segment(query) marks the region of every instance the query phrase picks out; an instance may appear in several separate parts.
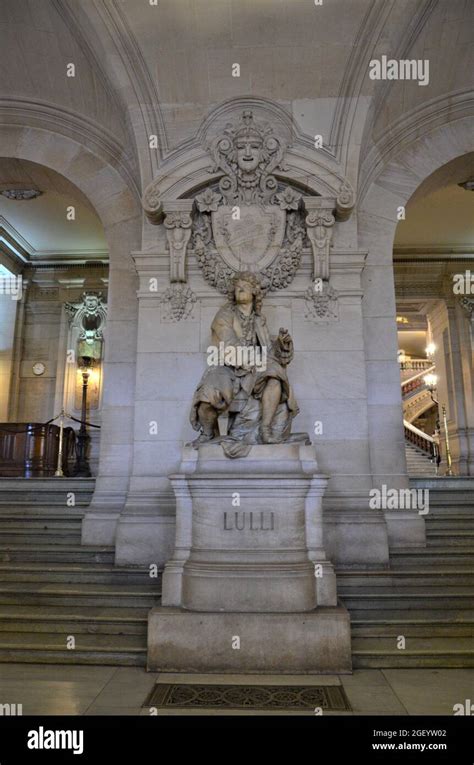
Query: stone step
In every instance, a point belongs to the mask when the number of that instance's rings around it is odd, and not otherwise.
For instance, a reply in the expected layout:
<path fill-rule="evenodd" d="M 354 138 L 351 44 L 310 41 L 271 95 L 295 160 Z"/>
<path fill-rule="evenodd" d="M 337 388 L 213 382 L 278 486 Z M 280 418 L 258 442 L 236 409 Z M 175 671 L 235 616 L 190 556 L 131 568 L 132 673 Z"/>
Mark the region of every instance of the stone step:
<path fill-rule="evenodd" d="M 455 638 L 460 637 L 474 637 L 474 615 L 470 622 L 462 623 L 441 623 L 434 621 L 427 620 L 419 624 L 413 624 L 387 620 L 378 622 L 351 620 L 351 633 L 353 638 L 358 637 L 385 637 L 395 640 L 398 636 L 427 638 L 438 637 L 451 637 Z"/>
<path fill-rule="evenodd" d="M 373 669 L 396 668 L 402 669 L 445 668 L 460 668 L 464 669 L 474 667 L 474 654 L 470 652 L 458 651 L 452 649 L 425 651 L 411 651 L 407 649 L 403 651 L 388 651 L 371 648 L 366 650 L 360 649 L 352 651 L 352 663 L 353 669 Z"/>
<path fill-rule="evenodd" d="M 103 634 L 73 633 L 72 634 L 56 632 L 29 633 L 13 631 L 0 633 L 0 651 L 7 649 L 36 649 L 74 652 L 78 651 L 101 650 L 106 651 L 115 650 L 128 651 L 143 651 L 144 645 L 142 635 Z M 66 642 L 68 637 L 75 637 L 75 648 L 67 648 Z"/>
<path fill-rule="evenodd" d="M 411 637 L 405 636 L 405 648 L 400 650 L 397 646 L 397 637 L 392 638 L 388 637 L 352 637 L 352 648 L 353 652 L 362 651 L 380 651 L 397 654 L 406 651 L 422 653 L 438 651 L 444 654 L 451 653 L 451 652 L 474 656 L 474 641 L 472 637 L 451 636 L 423 637 Z"/>
<path fill-rule="evenodd" d="M 455 568 L 438 571 L 439 570 L 421 569 L 417 570 L 403 569 L 397 571 L 391 570 L 351 572 L 345 571 L 336 571 L 338 586 L 338 590 L 346 585 L 353 586 L 369 586 L 375 588 L 381 585 L 389 585 L 395 588 L 402 588 L 406 585 L 430 586 L 437 585 L 457 585 L 474 586 L 474 567 L 459 570 Z"/>
<path fill-rule="evenodd" d="M 32 546 L 48 544 L 55 545 L 72 545 L 76 544 L 80 545 L 81 537 L 81 531 L 79 527 L 77 530 L 35 529 L 32 530 L 26 529 L 22 531 L 4 530 L 0 530 L 0 541 L 2 546 L 6 546 L 27 544 Z"/>
<path fill-rule="evenodd" d="M 350 609 L 351 623 L 358 626 L 365 625 L 409 625 L 426 627 L 431 624 L 446 625 L 469 625 L 474 624 L 474 609 L 470 607 L 459 609 L 447 610 L 443 608 L 424 609 L 419 611 L 411 611 L 404 608 L 384 609 L 367 609 L 358 606 Z"/>
<path fill-rule="evenodd" d="M 430 516 L 425 516 L 426 532 L 433 532 L 444 531 L 448 532 L 467 531 L 474 531 L 474 518 L 470 517 L 466 515 L 463 519 L 457 518 L 451 519 L 439 518 L 430 513 Z"/>
<path fill-rule="evenodd" d="M 23 561 L 27 562 L 38 562 L 42 561 L 51 563 L 58 562 L 76 563 L 74 562 L 106 563 L 113 564 L 115 555 L 115 551 L 113 547 L 103 547 L 72 545 L 48 545 L 36 546 L 33 550 L 30 545 L 18 544 L 0 544 L 0 562 L 19 562 Z"/>
<path fill-rule="evenodd" d="M 122 607 L 134 608 L 138 606 L 150 608 L 157 605 L 160 590 L 150 587 L 146 589 L 141 586 L 128 585 L 115 587 L 110 585 L 84 583 L 79 585 L 70 586 L 58 584 L 2 583 L 0 587 L 0 605 L 13 605 L 20 602 L 24 605 L 69 605 L 73 604 L 94 606 L 109 605 L 116 603 Z"/>
<path fill-rule="evenodd" d="M 14 519 L 10 517 L 8 519 L 0 518 L 0 540 L 4 533 L 9 534 L 23 534 L 42 533 L 46 532 L 59 534 L 70 533 L 81 534 L 82 522 L 82 518 L 77 518 L 65 520 L 47 519 L 42 517 L 35 519 L 28 518 L 22 519 Z"/>
<path fill-rule="evenodd" d="M 24 519 L 32 521 L 43 518 L 54 520 L 82 519 L 85 514 L 85 508 L 74 506 L 56 506 L 50 503 L 45 505 L 38 504 L 32 505 L 21 503 L 14 504 L 0 503 L 0 521 L 10 518 L 19 520 Z"/>
<path fill-rule="evenodd" d="M 356 609 L 362 609 L 367 610 L 374 609 L 378 610 L 387 609 L 444 609 L 448 610 L 467 609 L 473 604 L 473 592 L 460 593 L 455 587 L 453 592 L 436 594 L 432 593 L 395 593 L 391 592 L 371 594 L 352 593 L 348 594 L 340 594 L 340 599 L 343 605 L 351 612 Z"/>
<path fill-rule="evenodd" d="M 474 540 L 474 530 L 466 529 L 441 529 L 434 531 L 428 528 L 426 532 L 426 543 L 431 546 L 440 545 L 446 545 L 449 547 L 453 545 L 462 545 L 466 547 L 472 547 Z"/>
<path fill-rule="evenodd" d="M 396 550 L 391 550 L 390 555 L 391 567 L 395 568 L 407 566 L 411 567 L 426 566 L 427 564 L 441 567 L 463 565 L 471 566 L 474 559 L 474 548 L 470 547 L 452 547 L 448 548 L 444 547 L 408 548 L 396 548 Z"/>
<path fill-rule="evenodd" d="M 112 647 L 108 650 L 104 649 L 89 649 L 62 651 L 47 647 L 43 649 L 25 646 L 21 647 L 15 645 L 7 646 L 0 648 L 0 663 L 66 664 L 83 665 L 146 666 L 147 648 L 133 649 L 126 648 L 122 650 L 120 646 Z"/>
<path fill-rule="evenodd" d="M 474 587 L 472 581 L 466 581 L 463 575 L 459 576 L 450 581 L 445 579 L 441 582 L 437 576 L 425 577 L 425 581 L 420 581 L 420 577 L 412 577 L 408 580 L 383 580 L 379 578 L 355 581 L 351 579 L 339 577 L 338 582 L 338 592 L 341 596 L 354 594 L 379 596 L 383 594 L 398 593 L 405 595 L 415 595 L 419 593 L 431 595 L 436 595 L 456 593 L 462 594 L 472 594 L 474 601 Z"/>
<path fill-rule="evenodd" d="M 37 623 L 45 623 L 58 624 L 64 621 L 70 621 L 86 625 L 92 622 L 106 625 L 110 623 L 131 624 L 140 624 L 147 620 L 149 608 L 140 604 L 134 609 L 118 605 L 108 606 L 82 606 L 72 603 L 67 606 L 57 605 L 44 606 L 20 604 L 0 606 L 0 622 L 8 627 L 8 621 L 28 622 L 33 620 Z"/>
<path fill-rule="evenodd" d="M 0 505 L 12 507 L 19 506 L 35 506 L 62 507 L 67 510 L 68 495 L 74 494 L 75 507 L 80 506 L 84 507 L 90 504 L 95 484 L 95 478 L 75 478 L 71 477 L 61 478 L 50 477 L 46 478 L 14 478 L 0 477 Z"/>
<path fill-rule="evenodd" d="M 63 564 L 29 563 L 9 563 L 0 565 L 0 582 L 56 582 L 76 584 L 87 582 L 101 584 L 140 584 L 145 586 L 154 584 L 158 585 L 159 579 L 150 578 L 148 568 L 125 568 L 93 563 L 72 565 Z"/>

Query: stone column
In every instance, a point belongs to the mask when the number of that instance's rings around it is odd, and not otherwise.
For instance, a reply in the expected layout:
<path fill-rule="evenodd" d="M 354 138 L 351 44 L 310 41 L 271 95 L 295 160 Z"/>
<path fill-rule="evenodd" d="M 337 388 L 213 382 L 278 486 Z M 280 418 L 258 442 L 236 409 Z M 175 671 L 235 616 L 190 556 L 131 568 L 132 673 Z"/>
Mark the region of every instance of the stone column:
<path fill-rule="evenodd" d="M 406 462 L 399 366 L 397 359 L 398 350 L 393 265 L 393 241 L 396 224 L 395 217 L 397 203 L 394 197 L 392 220 L 375 213 L 360 212 L 358 217 L 360 245 L 369 251 L 362 277 L 364 295 L 362 301 L 367 382 L 368 418 L 371 473 L 374 488 L 400 489 L 409 487 Z M 390 547 L 425 544 L 425 527 L 423 518 L 413 511 L 399 510 L 384 510 Z"/>
<path fill-rule="evenodd" d="M 102 417 L 99 466 L 94 495 L 82 524 L 82 544 L 114 544 L 118 518 L 125 503 L 132 463 L 137 329 L 137 290 L 138 282 L 131 254 L 140 238 L 140 218 L 132 218 L 106 228 L 106 232 L 110 255 L 107 332 L 105 340 L 105 357 L 103 371 Z"/>

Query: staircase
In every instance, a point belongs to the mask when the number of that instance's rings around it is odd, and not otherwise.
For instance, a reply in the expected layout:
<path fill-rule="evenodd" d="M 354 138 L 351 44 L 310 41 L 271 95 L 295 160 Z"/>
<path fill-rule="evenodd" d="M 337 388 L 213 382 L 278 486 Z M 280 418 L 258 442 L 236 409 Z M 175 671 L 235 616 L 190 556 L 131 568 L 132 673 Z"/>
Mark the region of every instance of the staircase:
<path fill-rule="evenodd" d="M 147 568 L 118 568 L 114 566 L 114 551 L 112 547 L 81 546 L 81 522 L 84 510 L 60 506 L 35 504 L 7 503 L 0 502 L 0 662 L 23 662 L 81 664 L 146 665 L 148 610 L 159 601 L 159 585 L 156 579 L 150 579 Z"/>
<path fill-rule="evenodd" d="M 338 590 L 341 602 L 347 607 L 351 615 L 352 631 L 352 655 L 354 668 L 474 667 L 474 509 L 466 503 L 459 502 L 430 509 L 429 515 L 425 517 L 427 532 L 427 548 L 400 548 L 390 554 L 390 570 L 338 571 Z M 405 637 L 405 649 L 397 647 L 399 636 Z"/>
<path fill-rule="evenodd" d="M 436 474 L 435 465 L 430 459 L 427 453 L 418 448 L 413 444 L 405 440 L 405 448 L 407 464 L 407 471 L 409 476 L 433 476 Z"/>

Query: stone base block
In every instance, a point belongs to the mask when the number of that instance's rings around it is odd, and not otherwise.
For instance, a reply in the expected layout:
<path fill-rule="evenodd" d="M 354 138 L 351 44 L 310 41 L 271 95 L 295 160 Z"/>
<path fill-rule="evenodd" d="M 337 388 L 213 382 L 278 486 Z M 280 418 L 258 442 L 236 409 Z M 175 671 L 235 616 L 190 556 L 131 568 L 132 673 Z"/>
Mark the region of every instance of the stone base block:
<path fill-rule="evenodd" d="M 352 672 L 351 659 L 350 620 L 347 610 L 341 607 L 319 608 L 311 612 L 299 613 L 240 613 L 192 612 L 174 608 L 158 607 L 149 611 L 148 630 L 148 671 L 172 672 L 301 674 L 308 673 L 348 673 Z"/>
<path fill-rule="evenodd" d="M 94 545 L 113 546 L 115 541 L 117 525 L 119 517 L 119 513 L 87 511 L 83 519 L 82 526 L 81 545 Z"/>
<path fill-rule="evenodd" d="M 173 516 L 156 516 L 133 514 L 128 515 L 122 514 L 117 525 L 115 559 L 115 564 L 120 566 L 135 565 L 155 565 L 161 569 L 172 554 L 173 546 L 173 539 L 175 528 L 175 520 Z"/>
<path fill-rule="evenodd" d="M 405 511 L 396 510 L 392 511 L 385 511 L 385 517 L 388 533 L 388 539 L 390 548 L 414 546 L 412 547 L 422 547 L 426 546 L 426 536 L 424 516 L 414 511 Z"/>

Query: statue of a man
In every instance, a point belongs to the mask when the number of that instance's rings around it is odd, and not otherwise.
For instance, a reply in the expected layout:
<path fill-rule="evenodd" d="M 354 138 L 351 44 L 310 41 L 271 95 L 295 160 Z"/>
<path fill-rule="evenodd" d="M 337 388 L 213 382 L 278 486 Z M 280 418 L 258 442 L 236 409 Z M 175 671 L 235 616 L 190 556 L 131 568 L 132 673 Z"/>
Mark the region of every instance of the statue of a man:
<path fill-rule="evenodd" d="M 201 432 L 195 444 L 207 442 L 218 437 L 217 419 L 220 414 L 229 413 L 229 426 L 227 440 L 246 444 L 283 442 L 289 437 L 292 419 L 299 411 L 288 380 L 286 368 L 293 358 L 293 343 L 287 330 L 281 328 L 277 337 L 271 337 L 261 310 L 262 294 L 257 275 L 247 272 L 240 272 L 233 278 L 228 303 L 219 309 L 211 325 L 212 344 L 208 349 L 208 368 L 204 374 L 194 395 L 190 418 L 193 428 Z M 241 456 L 238 450 L 228 456 Z"/>

